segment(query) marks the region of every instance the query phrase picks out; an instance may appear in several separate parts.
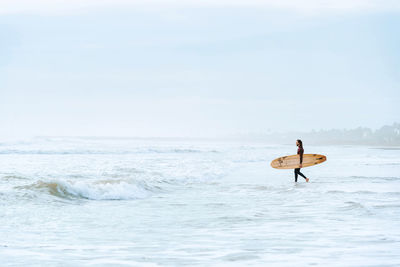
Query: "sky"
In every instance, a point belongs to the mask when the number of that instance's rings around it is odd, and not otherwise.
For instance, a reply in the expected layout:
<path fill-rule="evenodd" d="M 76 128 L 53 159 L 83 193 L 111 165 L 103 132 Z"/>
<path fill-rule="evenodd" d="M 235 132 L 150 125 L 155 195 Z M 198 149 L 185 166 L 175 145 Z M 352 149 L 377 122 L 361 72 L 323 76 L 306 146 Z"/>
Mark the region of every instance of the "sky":
<path fill-rule="evenodd" d="M 341 0 L 331 1 L 304 0 L 292 1 L 252 0 L 176 1 L 80 0 L 60 1 L 40 0 L 36 1 L 1 0 L 0 6 L 0 137 L 57 136 L 209 137 L 239 134 L 352 128 L 363 126 L 375 129 L 400 120 L 400 1 Z"/>

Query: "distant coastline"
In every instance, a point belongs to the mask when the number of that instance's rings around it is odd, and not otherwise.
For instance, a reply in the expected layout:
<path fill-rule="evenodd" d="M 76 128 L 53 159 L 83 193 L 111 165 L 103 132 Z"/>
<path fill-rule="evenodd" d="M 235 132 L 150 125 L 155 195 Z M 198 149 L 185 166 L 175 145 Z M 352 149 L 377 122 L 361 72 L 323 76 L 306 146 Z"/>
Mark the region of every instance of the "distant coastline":
<path fill-rule="evenodd" d="M 352 129 L 335 129 L 306 132 L 269 133 L 267 134 L 253 134 L 237 135 L 236 137 L 232 136 L 233 139 L 247 139 L 272 142 L 282 144 L 287 144 L 289 140 L 302 139 L 305 143 L 315 145 L 360 145 L 383 146 L 400 146 L 400 123 L 395 123 L 391 125 L 386 125 L 376 130 L 365 127 L 360 127 Z"/>
<path fill-rule="evenodd" d="M 391 125 L 387 125 L 375 130 L 365 127 L 361 127 L 350 129 L 345 129 L 315 130 L 308 132 L 285 132 L 255 133 L 237 134 L 226 136 L 204 137 L 180 136 L 172 137 L 154 136 L 150 136 L 146 137 L 142 136 L 36 136 L 35 138 L 52 140 L 74 138 L 78 139 L 107 140 L 117 139 L 126 140 L 138 140 L 177 141 L 221 141 L 244 142 L 261 142 L 269 144 L 278 144 L 283 145 L 288 144 L 292 144 L 293 140 L 301 139 L 306 143 L 310 145 L 366 145 L 378 147 L 400 147 L 400 123 L 394 123 Z"/>

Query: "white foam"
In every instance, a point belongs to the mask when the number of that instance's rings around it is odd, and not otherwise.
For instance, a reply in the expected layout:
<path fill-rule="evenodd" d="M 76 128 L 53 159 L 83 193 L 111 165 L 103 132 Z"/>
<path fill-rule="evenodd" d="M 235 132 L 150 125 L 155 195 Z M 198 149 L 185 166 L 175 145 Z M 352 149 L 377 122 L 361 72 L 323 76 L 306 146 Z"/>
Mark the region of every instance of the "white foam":
<path fill-rule="evenodd" d="M 114 200 L 137 199 L 149 197 L 151 193 L 142 186 L 138 184 L 126 182 L 127 181 L 54 181 L 57 185 L 57 189 L 60 194 L 68 194 L 73 196 L 96 200 Z"/>

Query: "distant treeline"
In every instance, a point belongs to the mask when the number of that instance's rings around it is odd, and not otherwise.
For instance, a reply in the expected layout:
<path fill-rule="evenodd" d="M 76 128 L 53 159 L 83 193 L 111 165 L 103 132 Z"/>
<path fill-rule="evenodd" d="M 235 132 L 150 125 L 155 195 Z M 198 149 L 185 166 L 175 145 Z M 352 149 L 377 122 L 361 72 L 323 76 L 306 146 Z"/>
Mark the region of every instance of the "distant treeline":
<path fill-rule="evenodd" d="M 380 128 L 381 129 L 374 130 L 364 127 L 360 127 L 353 129 L 339 129 L 323 130 L 307 132 L 274 133 L 267 134 L 253 135 L 254 138 L 275 143 L 288 144 L 291 140 L 302 139 L 306 144 L 325 145 L 366 145 L 389 146 L 400 146 L 400 124 L 395 122 L 392 126 L 387 125 Z"/>
<path fill-rule="evenodd" d="M 307 140 L 310 144 L 330 144 L 369 145 L 396 146 L 400 146 L 400 123 L 396 123 L 390 126 L 386 125 L 376 130 L 372 130 L 368 128 L 363 127 L 359 127 L 354 129 L 345 130 L 340 130 L 336 129 L 328 130 L 313 131 L 309 133 L 298 133 L 302 138 Z"/>

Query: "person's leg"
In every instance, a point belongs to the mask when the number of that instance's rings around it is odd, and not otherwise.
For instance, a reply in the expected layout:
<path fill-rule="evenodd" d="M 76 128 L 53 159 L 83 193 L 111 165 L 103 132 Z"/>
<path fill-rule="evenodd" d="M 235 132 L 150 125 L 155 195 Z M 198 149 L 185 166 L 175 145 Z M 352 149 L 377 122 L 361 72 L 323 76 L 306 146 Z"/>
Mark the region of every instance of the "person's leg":
<path fill-rule="evenodd" d="M 297 171 L 298 175 L 302 176 L 305 180 L 306 178 L 300 171 L 300 169 L 296 169 L 299 171 Z"/>
<path fill-rule="evenodd" d="M 296 168 L 298 169 L 294 169 L 295 178 L 295 182 L 297 182 L 298 175 L 298 171 L 301 169 Z"/>
<path fill-rule="evenodd" d="M 309 180 L 309 179 L 303 175 L 300 171 L 300 169 L 298 169 L 297 173 L 305 179 L 307 183 Z"/>

